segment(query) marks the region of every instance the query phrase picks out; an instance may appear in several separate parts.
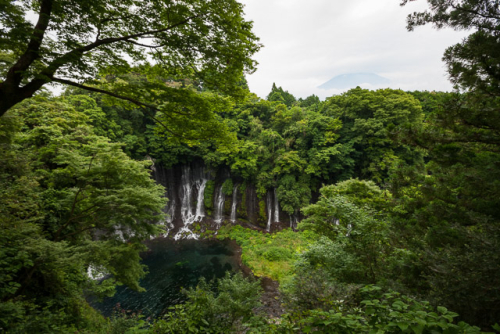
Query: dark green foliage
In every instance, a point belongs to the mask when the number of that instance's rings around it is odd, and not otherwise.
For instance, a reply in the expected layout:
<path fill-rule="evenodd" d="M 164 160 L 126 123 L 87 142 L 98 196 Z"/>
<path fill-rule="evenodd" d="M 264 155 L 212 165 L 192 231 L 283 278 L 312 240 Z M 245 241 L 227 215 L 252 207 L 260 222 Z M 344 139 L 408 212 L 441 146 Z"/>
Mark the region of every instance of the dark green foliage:
<path fill-rule="evenodd" d="M 461 313 L 467 321 L 480 324 L 491 325 L 495 323 L 500 312 L 500 303 L 498 299 L 498 288 L 500 281 L 498 274 L 500 270 L 500 256 L 497 250 L 500 245 L 500 231 L 498 226 L 486 226 L 480 226 L 481 230 L 461 228 L 456 230 L 460 235 L 456 243 L 437 248 L 429 249 L 425 261 L 429 269 L 426 277 L 431 288 L 429 294 L 431 299 Z M 482 289 L 477 289 L 478 285 Z"/>
<path fill-rule="evenodd" d="M 139 241 L 161 231 L 152 223 L 163 218 L 159 214 L 165 204 L 161 194 L 165 191 L 151 180 L 147 167 L 149 163 L 131 160 L 120 148 L 119 144 L 111 144 L 107 138 L 96 136 L 89 125 L 90 121 L 85 114 L 76 112 L 71 105 L 62 100 L 41 97 L 21 104 L 9 117 L 0 119 L 5 133 L 12 130 L 12 126 L 5 124 L 12 116 L 21 127 L 21 131 L 10 136 L 10 142 L 1 143 L 2 165 L 0 171 L 1 196 L 0 239 L 2 256 L 0 293 L 1 327 L 6 330 L 25 332 L 54 332 L 80 328 L 89 328 L 103 320 L 89 308 L 82 296 L 83 290 L 100 295 L 112 294 L 117 283 L 140 289 L 137 280 L 146 273 L 139 261 L 139 252 L 145 248 Z M 86 273 L 89 264 L 101 267 L 114 275 L 100 284 L 89 279 Z M 115 230 L 121 230 L 128 242 L 120 238 Z"/>
<path fill-rule="evenodd" d="M 129 331 L 225 333 L 229 332 L 410 333 L 477 333 L 480 329 L 454 321 L 458 317 L 488 330 L 500 317 L 500 259 L 498 251 L 500 244 L 500 136 L 499 11 L 497 1 L 430 1 L 430 11 L 410 15 L 408 29 L 431 22 L 438 28 L 475 29 L 464 41 L 447 49 L 444 57 L 451 80 L 460 91 L 454 93 L 410 92 L 389 89 L 370 91 L 358 87 L 322 102 L 315 95 L 300 100 L 274 83 L 266 102 L 249 93 L 242 73 L 254 70 L 253 54 L 260 48 L 250 26 L 242 17 L 242 6 L 234 1 L 145 1 L 139 8 L 132 2 L 42 1 L 2 2 L 0 38 L 0 210 L 0 331 L 25 332 L 122 332 Z M 242 260 L 258 275 L 266 275 L 281 282 L 288 314 L 274 322 L 255 315 L 260 291 L 257 282 L 249 282 L 238 275 L 212 284 L 202 281 L 198 287 L 187 292 L 189 302 L 174 309 L 151 326 L 139 317 L 116 317 L 107 322 L 88 306 L 83 297 L 83 291 L 101 296 L 112 294 L 117 283 L 139 290 L 138 280 L 146 273 L 139 261 L 142 240 L 161 231 L 152 223 L 161 219 L 163 190 L 149 178 L 148 163 L 130 160 L 151 158 L 167 167 L 202 159 L 210 168 L 230 170 L 232 176 L 222 184 L 228 214 L 235 180 L 242 181 L 238 217 L 246 217 L 247 194 L 256 192 L 259 200 L 257 213 L 261 224 L 268 220 L 265 195 L 276 192 L 282 212 L 297 218 L 301 208 L 306 216 L 296 233 L 289 229 L 272 235 L 238 228 L 222 227 L 219 237 L 233 237 L 243 248 Z M 78 49 L 95 43 L 95 31 L 100 30 L 100 40 L 172 25 L 176 26 L 156 33 L 158 52 L 146 53 L 135 38 Z M 25 101 L 50 80 L 76 86 L 57 99 L 45 93 Z M 112 275 L 99 284 L 85 276 L 89 265 L 104 269 Z M 208 213 L 213 209 L 214 181 L 208 181 L 203 200 Z M 24 16 L 29 9 L 43 13 L 36 29 Z M 157 62 L 154 67 L 145 63 L 149 55 Z M 136 61 L 135 67 L 128 66 L 126 55 Z M 127 26 L 118 17 L 114 14 L 127 15 Z M 227 94 L 240 98 L 237 105 Z M 109 96 L 95 95 L 104 90 Z"/>
<path fill-rule="evenodd" d="M 432 91 L 433 92 L 423 91 L 413 91 L 408 93 L 412 95 L 419 101 L 422 107 L 422 111 L 425 117 L 430 114 L 436 111 L 440 108 L 446 103 L 446 99 L 453 95 L 453 93 L 438 92 Z"/>
<path fill-rule="evenodd" d="M 289 314 L 284 322 L 279 325 L 280 332 L 288 334 L 294 326 L 306 333 L 373 333 L 377 332 L 388 333 L 480 333 L 480 329 L 461 322 L 455 325 L 452 320 L 458 315 L 442 307 L 435 308 L 424 302 L 420 302 L 394 292 L 383 293 L 378 286 L 365 286 L 359 290 L 357 298 L 362 301 L 357 305 L 350 306 L 342 301 L 333 302 L 329 310 L 313 309 L 303 312 Z"/>
<path fill-rule="evenodd" d="M 422 164 L 422 153 L 410 147 L 392 139 L 391 135 L 406 128 L 413 129 L 419 129 L 422 125 L 422 113 L 420 103 L 409 94 L 402 91 L 389 89 L 370 91 L 358 87 L 344 94 L 327 99 L 322 107 L 322 112 L 327 115 L 338 118 L 342 123 L 342 128 L 339 132 L 339 142 L 343 144 L 342 155 L 337 158 L 341 175 L 336 180 L 343 180 L 356 177 L 369 178 L 379 183 L 387 179 L 388 172 L 396 161 L 401 160 L 410 165 Z"/>
<path fill-rule="evenodd" d="M 498 136 L 500 125 L 498 76 L 497 69 L 499 44 L 498 35 L 498 4 L 494 1 L 467 1 L 431 2 L 430 11 L 409 15 L 408 29 L 429 23 L 437 27 L 450 27 L 458 29 L 475 29 L 473 33 L 458 44 L 447 49 L 444 56 L 452 82 L 465 93 L 448 94 L 428 116 L 425 127 L 401 132 L 399 138 L 428 151 L 429 162 L 424 173 L 401 165 L 394 173 L 391 183 L 396 205 L 394 224 L 402 245 L 406 244 L 416 256 L 411 256 L 406 263 L 407 268 L 413 268 L 401 277 L 401 281 L 425 294 L 435 302 L 441 303 L 460 313 L 462 318 L 488 329 L 499 317 L 499 299 L 495 293 L 489 292 L 493 285 L 497 286 L 500 269 L 493 247 L 499 243 L 498 224 L 500 220 L 500 213 L 498 209 L 500 164 L 500 143 Z"/>
<path fill-rule="evenodd" d="M 228 178 L 230 179 L 225 180 L 223 184 L 222 185 L 222 192 L 227 196 L 231 196 L 233 192 L 233 183 L 232 179 Z"/>
<path fill-rule="evenodd" d="M 316 110 L 318 109 L 320 104 L 320 100 L 319 97 L 313 94 L 314 95 L 309 96 L 306 98 L 305 99 L 299 98 L 299 104 L 301 107 L 310 108 L 314 110 Z"/>
<path fill-rule="evenodd" d="M 287 91 L 283 91 L 282 87 L 276 87 L 275 83 L 273 83 L 272 89 L 268 96 L 267 95 L 267 100 L 273 102 L 280 102 L 284 104 L 288 107 L 290 108 L 296 101 L 295 97 Z"/>
<path fill-rule="evenodd" d="M 212 180 L 208 180 L 205 187 L 204 198 L 204 204 L 206 209 L 208 210 L 212 210 L 213 208 L 213 199 L 215 188 L 215 182 Z"/>
<path fill-rule="evenodd" d="M 320 310 L 327 311 L 338 305 L 340 300 L 344 306 L 354 306 L 355 300 L 354 292 L 360 287 L 354 284 L 348 284 L 340 283 L 329 273 L 324 270 L 328 268 L 320 268 L 302 267 L 299 265 L 293 278 L 282 287 L 284 294 L 284 304 L 287 310 L 292 313 L 298 313 L 307 312 L 311 310 Z"/>
<path fill-rule="evenodd" d="M 248 327 L 247 322 L 256 317 L 252 310 L 260 305 L 259 301 L 261 290 L 259 282 L 244 278 L 240 273 L 231 277 L 228 272 L 225 277 L 215 282 L 208 283 L 202 279 L 196 288 L 185 291 L 188 298 L 187 303 L 172 307 L 162 320 L 158 320 L 152 328 L 152 333 L 227 333 L 238 332 Z"/>

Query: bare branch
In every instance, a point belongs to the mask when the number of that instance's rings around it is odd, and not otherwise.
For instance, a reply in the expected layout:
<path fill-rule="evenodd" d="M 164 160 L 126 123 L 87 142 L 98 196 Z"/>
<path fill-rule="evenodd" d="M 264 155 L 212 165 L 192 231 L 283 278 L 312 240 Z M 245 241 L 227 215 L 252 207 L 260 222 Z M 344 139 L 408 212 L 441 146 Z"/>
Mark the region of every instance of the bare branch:
<path fill-rule="evenodd" d="M 159 48 L 163 47 L 165 45 L 149 45 L 140 43 L 130 40 L 125 40 L 125 42 L 139 46 L 143 47 L 156 49 Z"/>

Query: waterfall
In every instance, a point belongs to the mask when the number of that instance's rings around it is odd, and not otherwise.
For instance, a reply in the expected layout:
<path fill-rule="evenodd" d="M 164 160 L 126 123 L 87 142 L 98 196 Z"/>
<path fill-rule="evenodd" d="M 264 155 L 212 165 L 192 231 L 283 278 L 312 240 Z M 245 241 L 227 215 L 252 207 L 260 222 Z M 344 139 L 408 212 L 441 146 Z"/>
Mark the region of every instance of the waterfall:
<path fill-rule="evenodd" d="M 267 195 L 266 201 L 267 209 L 267 213 L 268 219 L 267 226 L 266 230 L 269 232 L 271 228 L 272 218 L 272 199 L 271 194 L 268 190 Z"/>
<path fill-rule="evenodd" d="M 90 264 L 87 269 L 87 276 L 92 280 L 99 280 L 110 274 L 101 266 L 96 266 L 92 264 Z"/>
<path fill-rule="evenodd" d="M 209 181 L 206 179 L 200 179 L 198 183 L 198 189 L 197 204 L 195 217 L 195 221 L 200 221 L 205 217 L 204 206 L 204 193 L 207 181 Z"/>
<path fill-rule="evenodd" d="M 175 241 L 182 238 L 193 239 L 198 239 L 198 235 L 192 232 L 189 228 L 194 222 L 199 222 L 205 217 L 204 206 L 204 194 L 206 185 L 208 178 L 201 167 L 193 168 L 192 173 L 190 166 L 187 165 L 182 167 L 181 186 L 182 190 L 181 207 L 181 217 L 183 225 L 174 237 Z M 194 211 L 193 194 L 193 190 L 197 190 L 197 199 L 196 208 Z M 174 202 L 174 210 L 175 208 L 175 200 Z"/>
<path fill-rule="evenodd" d="M 223 212 L 225 200 L 225 195 L 222 189 L 222 183 L 217 192 L 214 205 L 214 221 L 218 224 L 222 223 L 223 217 Z"/>
<path fill-rule="evenodd" d="M 232 200 L 231 216 L 230 217 L 231 222 L 235 223 L 236 222 L 237 208 L 237 190 L 238 186 L 239 185 L 235 184 L 233 189 Z"/>
<path fill-rule="evenodd" d="M 168 200 L 167 204 L 163 211 L 166 215 L 165 219 L 163 222 L 165 228 L 165 232 L 164 236 L 167 237 L 169 233 L 174 227 L 173 222 L 175 213 L 176 205 L 176 200 L 175 183 L 173 179 L 172 171 L 168 171 L 164 169 L 161 165 L 156 165 L 151 157 L 148 156 L 147 159 L 153 162 L 151 168 L 152 172 L 152 176 L 157 182 L 165 187 L 165 196 Z"/>
<path fill-rule="evenodd" d="M 182 189 L 181 212 L 181 216 L 182 220 L 185 224 L 193 219 L 192 206 L 192 187 L 190 175 L 190 170 L 189 166 L 182 166 L 182 175 L 181 179 L 182 185 Z"/>
<path fill-rule="evenodd" d="M 169 199 L 166 210 L 163 211 L 166 213 L 166 217 L 164 221 L 165 231 L 166 231 L 164 235 L 162 236 L 166 237 L 168 236 L 170 232 L 174 227 L 173 221 L 175 213 L 175 203 L 176 205 L 175 199 Z"/>
<path fill-rule="evenodd" d="M 297 213 L 293 213 L 295 214 L 290 215 L 290 228 L 294 229 L 296 228 L 298 223 L 299 223 L 299 218 Z"/>
<path fill-rule="evenodd" d="M 277 193 L 276 188 L 274 188 L 274 222 L 278 222 L 280 221 L 279 214 L 279 205 Z"/>

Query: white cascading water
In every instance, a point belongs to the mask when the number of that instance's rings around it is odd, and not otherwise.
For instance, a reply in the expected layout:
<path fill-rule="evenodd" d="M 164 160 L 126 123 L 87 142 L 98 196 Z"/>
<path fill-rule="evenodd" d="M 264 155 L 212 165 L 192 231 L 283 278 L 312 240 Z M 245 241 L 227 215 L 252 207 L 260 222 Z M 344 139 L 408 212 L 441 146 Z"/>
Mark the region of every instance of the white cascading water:
<path fill-rule="evenodd" d="M 267 226 L 266 230 L 269 232 L 271 228 L 272 218 L 272 199 L 271 194 L 268 190 L 266 201 L 267 209 L 268 215 L 267 213 L 268 219 Z"/>
<path fill-rule="evenodd" d="M 298 214 L 296 213 L 292 214 L 294 215 L 290 215 L 290 228 L 294 229 L 295 227 L 296 229 L 297 225 L 299 222 Z"/>
<path fill-rule="evenodd" d="M 205 217 L 204 208 L 204 192 L 208 179 L 204 176 L 203 169 L 193 175 L 197 179 L 192 180 L 189 166 L 183 166 L 181 179 L 182 187 L 181 212 L 181 217 L 183 225 L 174 237 L 174 240 L 178 240 L 182 238 L 187 239 L 198 239 L 199 236 L 192 232 L 189 228 L 190 225 L 197 221 L 201 221 Z M 194 213 L 192 200 L 193 188 L 198 190 L 196 209 Z"/>
<path fill-rule="evenodd" d="M 197 182 L 198 184 L 198 189 L 197 204 L 195 217 L 195 221 L 200 221 L 205 217 L 204 206 L 204 195 L 206 184 L 208 180 L 203 178 Z"/>
<path fill-rule="evenodd" d="M 232 197 L 232 203 L 231 214 L 230 219 L 232 223 L 235 223 L 236 221 L 237 209 L 237 191 L 238 185 L 234 185 Z"/>
<path fill-rule="evenodd" d="M 274 188 L 274 222 L 278 222 L 280 221 L 279 214 L 279 203 L 276 188 Z"/>
<path fill-rule="evenodd" d="M 101 266 L 96 266 L 92 264 L 90 264 L 87 269 L 87 276 L 92 280 L 99 280 L 110 274 Z"/>
<path fill-rule="evenodd" d="M 214 222 L 218 224 L 222 223 L 223 216 L 223 212 L 225 200 L 225 195 L 222 189 L 222 183 L 220 187 L 218 190 L 215 203 L 214 214 Z"/>
<path fill-rule="evenodd" d="M 167 215 L 164 222 L 165 230 L 166 231 L 163 237 L 167 237 L 172 229 L 174 228 L 173 221 L 174 216 L 175 212 L 175 206 L 176 204 L 175 199 L 170 199 L 167 205 L 168 209 L 167 208 L 166 215 Z"/>
<path fill-rule="evenodd" d="M 188 221 L 192 220 L 193 216 L 192 207 L 192 187 L 190 174 L 190 170 L 189 166 L 183 166 L 182 169 L 182 177 L 181 175 L 182 189 L 181 212 L 181 218 L 184 223 Z"/>

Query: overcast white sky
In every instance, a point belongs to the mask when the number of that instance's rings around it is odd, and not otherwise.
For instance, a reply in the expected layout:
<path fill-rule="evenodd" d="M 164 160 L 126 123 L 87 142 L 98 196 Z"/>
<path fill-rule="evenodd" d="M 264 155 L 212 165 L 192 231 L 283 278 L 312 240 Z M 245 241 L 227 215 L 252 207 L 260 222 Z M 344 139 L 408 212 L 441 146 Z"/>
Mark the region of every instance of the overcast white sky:
<path fill-rule="evenodd" d="M 406 31 L 406 17 L 408 13 L 425 9 L 428 3 L 424 0 L 418 0 L 410 3 L 404 7 L 399 7 L 400 0 L 240 0 L 245 6 L 246 19 L 254 21 L 254 33 L 259 37 L 264 46 L 255 58 L 259 63 L 258 70 L 247 78 L 251 91 L 264 99 L 270 91 L 273 82 L 287 90 L 298 98 L 316 94 L 322 99 L 342 92 L 334 89 L 326 91 L 317 87 L 338 74 L 368 72 L 377 74 L 391 80 L 390 87 L 406 90 L 451 90 L 451 85 L 446 77 L 445 66 L 441 59 L 446 48 L 462 40 L 468 33 L 455 31 L 448 29 L 438 31 L 429 26 L 421 27 L 412 32 Z M 365 88 L 385 88 L 365 85 Z"/>

